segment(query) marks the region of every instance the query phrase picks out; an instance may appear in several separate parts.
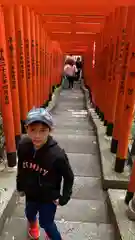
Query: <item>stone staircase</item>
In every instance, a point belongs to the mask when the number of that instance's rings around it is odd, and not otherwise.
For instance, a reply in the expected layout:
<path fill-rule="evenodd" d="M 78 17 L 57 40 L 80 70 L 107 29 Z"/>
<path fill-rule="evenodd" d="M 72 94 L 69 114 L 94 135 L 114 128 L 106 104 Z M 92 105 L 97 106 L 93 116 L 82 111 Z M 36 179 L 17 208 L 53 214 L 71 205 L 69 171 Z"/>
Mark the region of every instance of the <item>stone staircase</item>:
<path fill-rule="evenodd" d="M 114 230 L 109 218 L 106 198 L 106 193 L 102 191 L 99 152 L 94 126 L 88 119 L 87 112 L 84 107 L 83 94 L 76 83 L 75 89 L 71 90 L 65 89 L 61 92 L 57 106 L 52 112 L 56 126 L 53 135 L 58 140 L 60 145 L 66 150 L 75 175 L 75 182 L 71 201 L 65 207 L 58 207 L 56 217 L 56 221 L 64 240 L 116 240 Z M 1 236 L 0 240 L 22 240 L 27 239 L 26 228 L 26 220 L 24 214 L 24 198 L 18 204 L 11 218 L 6 223 Z M 41 239 L 43 239 L 43 231 L 41 231 Z"/>

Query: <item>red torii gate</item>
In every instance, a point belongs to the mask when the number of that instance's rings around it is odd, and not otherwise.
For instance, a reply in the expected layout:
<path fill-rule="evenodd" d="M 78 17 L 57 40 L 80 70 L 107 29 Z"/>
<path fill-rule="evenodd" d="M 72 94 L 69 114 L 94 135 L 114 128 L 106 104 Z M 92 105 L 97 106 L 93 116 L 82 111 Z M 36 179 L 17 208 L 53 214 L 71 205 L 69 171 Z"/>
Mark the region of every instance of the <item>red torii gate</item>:
<path fill-rule="evenodd" d="M 48 96 L 54 83 L 53 77 L 57 74 L 58 84 L 62 68 L 63 54 L 67 53 L 78 54 L 82 54 L 86 61 L 85 71 L 86 81 L 92 89 L 95 94 L 96 102 L 103 110 L 108 111 L 108 107 L 111 103 L 111 100 L 104 109 L 105 103 L 104 94 L 99 92 L 101 85 L 101 75 L 105 77 L 104 71 L 108 65 L 108 73 L 112 77 L 111 69 L 112 65 L 111 61 L 106 57 L 110 55 L 112 49 L 111 44 L 111 38 L 116 44 L 113 32 L 111 30 L 112 18 L 116 8 L 122 5 L 127 6 L 134 4 L 134 0 L 115 0 L 108 4 L 108 0 L 96 0 L 93 2 L 86 0 L 78 2 L 78 0 L 63 2 L 63 0 L 49 0 L 48 2 L 44 2 L 41 0 L 23 0 L 23 5 L 26 5 L 25 8 L 21 6 L 21 0 L 8 0 L 1 0 L 1 4 L 5 6 L 13 6 L 13 3 L 17 5 L 15 8 L 15 23 L 11 20 L 12 28 L 17 30 L 13 35 L 14 41 L 21 42 L 20 47 L 16 52 L 17 58 L 17 63 L 12 62 L 19 71 L 20 79 L 24 80 L 25 84 L 24 88 L 27 101 L 25 101 L 25 108 L 23 112 L 23 120 L 29 107 L 33 105 L 33 94 L 36 94 L 37 103 L 35 102 L 38 106 L 42 103 L 44 98 Z M 12 110 L 13 93 L 11 96 L 10 88 L 3 83 L 4 94 L 10 95 L 7 102 L 7 96 L 6 97 L 6 101 L 2 104 L 12 103 L 3 108 L 3 115 L 5 120 L 5 131 L 7 139 L 7 151 L 9 154 L 10 166 L 16 165 L 15 156 L 16 151 L 13 139 L 15 132 L 10 130 L 14 128 L 14 121 L 12 114 Z M 10 28 L 10 23 L 5 24 L 3 11 L 1 7 L 1 13 L 0 17 L 1 23 L 1 36 L 0 45 L 6 63 L 3 68 L 6 71 L 8 82 L 10 78 L 9 69 L 7 58 L 7 40 L 9 36 L 8 28 Z M 97 51 L 96 54 L 96 67 L 95 82 L 89 81 L 92 70 L 92 63 L 94 42 L 96 42 Z M 29 31 L 32 27 L 30 21 L 31 17 L 30 15 L 32 10 L 34 13 L 35 24 L 34 31 Z M 32 55 L 35 62 L 36 60 L 36 70 L 34 72 L 32 67 L 28 60 Z M 114 96 L 109 83 L 108 75 L 106 81 L 108 87 L 107 90 L 110 95 L 112 100 Z M 35 92 L 36 85 L 35 83 L 33 89 L 31 82 L 34 75 L 34 82 L 37 78 L 39 86 L 38 92 Z M 103 51 L 106 43 L 109 47 L 109 52 L 103 56 Z M 117 162 L 121 164 L 117 165 L 116 170 L 120 172 L 124 164 L 117 161 Z M 12 145 L 7 133 L 9 128 L 11 133 Z M 44 86 L 44 81 L 46 81 L 47 92 L 43 92 Z M 126 150 L 123 155 L 123 151 L 118 158 L 124 159 Z M 112 115 L 107 114 L 108 121 L 112 121 Z M 33 53 L 29 45 L 33 40 Z M 26 78 L 30 79 L 27 90 Z M 10 124 L 6 122 L 9 118 L 11 119 Z M 60 45 L 56 45 L 53 41 L 57 41 Z M 23 97 L 20 93 L 22 104 L 23 102 Z M 19 47 L 17 44 L 14 45 L 15 49 Z M 21 82 L 19 82 L 19 89 L 21 89 Z M 121 35 L 120 28 L 118 34 Z M 27 93 L 31 90 L 31 94 Z M 20 63 L 20 58 L 22 62 Z M 10 86 L 9 81 L 8 84 Z"/>

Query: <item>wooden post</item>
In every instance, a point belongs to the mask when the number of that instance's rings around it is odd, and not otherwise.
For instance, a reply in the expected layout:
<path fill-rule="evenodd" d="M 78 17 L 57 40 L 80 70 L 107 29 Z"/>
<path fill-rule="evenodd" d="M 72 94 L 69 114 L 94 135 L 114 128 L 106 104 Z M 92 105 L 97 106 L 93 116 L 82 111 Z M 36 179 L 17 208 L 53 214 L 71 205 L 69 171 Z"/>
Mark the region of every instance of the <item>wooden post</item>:
<path fill-rule="evenodd" d="M 4 7 L 4 18 L 5 22 L 6 38 L 7 52 L 8 56 L 9 72 L 9 77 L 11 90 L 12 100 L 12 105 L 14 121 L 15 135 L 16 146 L 17 148 L 20 139 L 21 133 L 21 125 L 20 114 L 19 95 L 18 82 L 17 75 L 18 77 L 17 60 L 16 43 L 15 30 L 14 11 L 14 7 L 10 6 L 11 7 Z"/>
<path fill-rule="evenodd" d="M 38 104 L 37 88 L 38 87 L 37 83 L 36 72 L 36 36 L 35 29 L 36 31 L 35 24 L 35 16 L 34 11 L 31 11 L 31 46 L 32 62 L 32 78 L 33 94 L 33 103 L 37 108 Z"/>
<path fill-rule="evenodd" d="M 126 30 L 127 16 L 128 8 L 126 7 L 121 7 L 120 9 L 120 13 L 119 22 L 120 24 L 118 36 L 118 60 L 116 60 L 115 75 L 115 79 L 118 84 L 117 97 L 116 102 L 115 119 L 113 133 L 112 141 L 111 146 L 111 152 L 115 153 L 117 152 L 118 138 L 119 138 L 120 122 L 121 116 L 123 111 L 124 99 L 125 80 L 126 68 L 124 67 L 126 64 L 124 56 L 126 45 L 125 38 L 126 40 Z"/>
<path fill-rule="evenodd" d="M 3 8 L 4 7 L 0 6 L 0 31 L 1 35 L 0 40 L 0 78 L 2 81 L 2 115 L 3 119 L 4 133 L 6 141 L 7 163 L 8 162 L 8 167 L 12 167 L 16 166 L 16 148 L 15 141 L 14 122 L 13 111 L 12 104 L 11 91 L 10 82 L 9 67 L 7 55 L 6 35 L 5 30 L 4 17 Z"/>
<path fill-rule="evenodd" d="M 26 116 L 28 111 L 27 89 L 26 76 L 26 68 L 25 59 L 24 44 L 24 40 L 23 21 L 23 17 L 22 6 L 20 5 L 15 5 L 15 22 L 16 38 L 17 56 L 17 64 L 18 74 L 17 79 L 18 77 L 19 90 L 20 108 L 21 121 L 22 125 L 22 132 L 25 132 L 24 121 L 26 120 Z"/>
<path fill-rule="evenodd" d="M 129 141 L 128 141 L 132 124 L 134 107 L 135 99 L 135 72 L 134 68 L 135 64 L 135 19 L 134 15 L 135 11 L 135 7 L 133 6 L 128 8 L 128 14 L 126 32 L 126 46 L 125 50 L 124 59 L 125 60 L 123 65 L 124 71 L 124 75 L 123 82 L 121 86 L 121 91 L 124 99 L 122 109 L 122 113 L 120 119 L 120 126 L 118 143 L 117 156 L 116 155 L 115 170 L 117 172 L 123 172 L 126 159 L 127 159 L 128 149 L 128 145 Z"/>
<path fill-rule="evenodd" d="M 31 58 L 32 60 L 31 45 L 31 32 L 30 15 L 30 11 L 28 7 L 26 6 L 24 7 L 23 8 L 23 12 L 24 34 L 24 47 L 25 57 L 26 75 L 27 88 L 28 104 L 28 112 L 33 106 L 33 93 L 32 70 L 32 63 Z"/>
<path fill-rule="evenodd" d="M 40 63 L 40 48 L 39 39 L 40 35 L 39 24 L 39 17 L 40 16 L 36 15 L 36 24 L 35 22 L 36 30 L 35 32 L 36 36 L 36 70 L 37 86 L 37 98 L 38 102 L 37 104 L 39 108 L 41 103 L 40 99 L 41 101 L 40 96 L 40 65 L 39 67 Z"/>

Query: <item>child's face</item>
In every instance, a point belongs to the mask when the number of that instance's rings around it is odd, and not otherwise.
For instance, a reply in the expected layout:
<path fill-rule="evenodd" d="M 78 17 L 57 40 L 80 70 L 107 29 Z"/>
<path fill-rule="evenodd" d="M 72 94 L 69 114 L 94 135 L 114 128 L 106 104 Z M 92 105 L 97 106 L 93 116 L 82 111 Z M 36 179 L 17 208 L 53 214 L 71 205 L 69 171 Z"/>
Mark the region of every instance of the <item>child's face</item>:
<path fill-rule="evenodd" d="M 28 125 L 27 129 L 27 133 L 28 135 L 31 139 L 35 147 L 38 148 L 46 141 L 50 132 L 50 131 L 49 127 L 41 123 L 42 124 L 38 123 L 34 123 L 30 125 Z"/>

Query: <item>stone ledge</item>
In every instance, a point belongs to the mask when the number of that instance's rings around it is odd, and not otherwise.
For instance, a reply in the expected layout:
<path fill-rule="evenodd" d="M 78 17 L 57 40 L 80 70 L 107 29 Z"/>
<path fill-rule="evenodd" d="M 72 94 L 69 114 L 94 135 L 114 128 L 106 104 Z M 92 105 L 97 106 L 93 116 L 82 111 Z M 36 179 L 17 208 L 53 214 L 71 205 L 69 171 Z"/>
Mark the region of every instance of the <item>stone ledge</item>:
<path fill-rule="evenodd" d="M 51 100 L 48 105 L 47 110 L 50 111 L 51 111 L 57 106 L 58 100 L 62 87 L 61 86 L 57 88 L 56 88 L 52 96 Z"/>
<path fill-rule="evenodd" d="M 111 142 L 110 144 L 110 139 L 105 138 L 105 133 L 106 129 L 103 125 L 95 111 L 90 102 L 88 90 L 83 86 L 82 85 L 82 90 L 84 94 L 84 97 L 85 103 L 88 113 L 90 120 L 93 122 L 97 136 L 97 140 L 99 145 L 100 157 L 101 163 L 100 161 L 101 167 L 102 177 L 103 187 L 105 190 L 109 188 L 116 189 L 127 189 L 128 184 L 130 175 L 130 171 L 126 166 L 124 172 L 125 173 L 116 173 L 114 170 L 115 159 L 115 155 L 110 152 L 110 148 Z"/>
<path fill-rule="evenodd" d="M 3 229 L 5 222 L 9 219 L 12 214 L 17 203 L 16 184 L 16 167 L 12 169 L 8 168 L 2 163 L 1 165 L 0 163 L 0 234 Z M 55 90 L 52 96 L 52 100 L 49 103 L 47 109 L 50 111 L 52 111 L 57 104 L 58 98 L 61 90 L 61 86 Z"/>
<path fill-rule="evenodd" d="M 12 169 L 14 170 L 12 172 L 7 169 L 0 171 L 0 232 L 2 231 L 5 221 L 9 218 L 14 210 L 15 207 L 17 202 L 17 195 L 15 190 L 16 188 L 16 169 Z"/>
<path fill-rule="evenodd" d="M 124 202 L 126 191 L 124 190 L 119 190 L 109 189 L 108 192 L 108 202 L 109 206 L 111 209 L 112 215 L 111 213 L 112 220 L 114 224 L 117 235 L 117 239 L 124 240 L 134 240 L 135 238 L 135 222 L 130 221 L 128 218 L 126 213 L 127 207 Z"/>
<path fill-rule="evenodd" d="M 63 239 L 68 240 L 98 240 L 102 240 L 107 239 L 105 240 L 110 240 L 115 239 L 111 237 L 114 235 L 112 226 L 109 224 L 104 224 L 88 223 L 76 222 L 72 222 L 64 221 L 64 219 L 60 220 L 62 221 L 56 221 L 56 223 L 62 235 Z M 25 219 L 23 218 L 14 218 L 10 220 L 10 221 L 5 227 L 2 235 L 0 238 L 0 240 L 9 240 L 13 239 L 18 240 L 22 240 L 27 239 L 26 228 L 27 230 L 27 223 Z M 44 233 L 43 229 L 39 229 L 41 230 L 41 239 L 44 239 Z"/>

